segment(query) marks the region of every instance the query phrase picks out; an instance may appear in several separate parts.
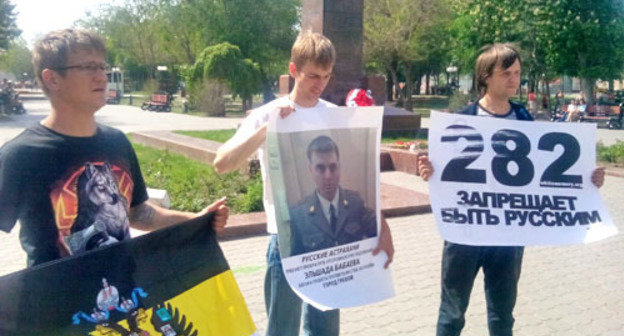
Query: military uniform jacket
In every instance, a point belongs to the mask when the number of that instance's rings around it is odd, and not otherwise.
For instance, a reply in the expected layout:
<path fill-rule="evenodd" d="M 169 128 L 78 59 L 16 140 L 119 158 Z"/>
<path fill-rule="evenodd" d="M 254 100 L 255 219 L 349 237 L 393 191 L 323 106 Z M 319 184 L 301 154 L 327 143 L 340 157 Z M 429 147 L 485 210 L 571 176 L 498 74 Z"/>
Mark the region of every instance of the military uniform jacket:
<path fill-rule="evenodd" d="M 306 197 L 296 206 L 290 209 L 291 223 L 291 255 L 295 255 L 332 247 L 349 243 L 376 236 L 377 232 L 377 223 L 374 211 L 365 207 L 363 201 L 358 192 L 339 188 L 339 201 L 337 219 L 336 232 L 332 232 L 331 226 L 323 212 L 316 192 Z"/>

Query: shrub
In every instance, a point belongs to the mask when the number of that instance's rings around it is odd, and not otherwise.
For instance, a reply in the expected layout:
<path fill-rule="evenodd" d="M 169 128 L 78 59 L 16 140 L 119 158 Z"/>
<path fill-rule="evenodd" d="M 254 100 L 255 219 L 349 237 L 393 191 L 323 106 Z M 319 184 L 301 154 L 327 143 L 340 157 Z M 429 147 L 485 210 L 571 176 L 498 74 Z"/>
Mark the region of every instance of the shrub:
<path fill-rule="evenodd" d="M 262 182 L 259 174 L 249 176 L 235 172 L 218 176 L 213 167 L 167 151 L 159 150 L 133 143 L 147 187 L 167 190 L 171 201 L 171 208 L 179 210 L 196 212 L 201 210 L 208 205 L 224 196 L 228 197 L 228 205 L 233 213 L 241 213 L 263 210 L 262 199 Z"/>
<path fill-rule="evenodd" d="M 225 84 L 218 80 L 206 79 L 201 82 L 201 84 L 192 86 L 189 99 L 190 107 L 193 109 L 201 111 L 206 111 L 206 114 L 210 116 L 225 116 L 225 98 L 224 96 L 227 91 L 227 88 Z"/>
<path fill-rule="evenodd" d="M 624 141 L 618 140 L 617 139 L 616 143 L 610 146 L 606 146 L 600 142 L 597 145 L 597 154 L 598 160 L 611 163 L 620 163 L 624 164 Z"/>
<path fill-rule="evenodd" d="M 232 207 L 243 213 L 263 211 L 263 186 L 261 178 L 256 178 L 252 179 L 245 185 L 246 187 L 241 196 L 241 197 L 232 202 Z"/>
<path fill-rule="evenodd" d="M 449 101 L 449 111 L 454 113 L 459 111 L 465 107 L 466 106 L 467 106 L 470 101 L 470 95 L 463 93 L 458 90 L 456 90 L 450 98 Z"/>
<path fill-rule="evenodd" d="M 146 92 L 149 96 L 150 95 L 158 91 L 159 87 L 159 84 L 157 80 L 155 79 L 147 79 L 143 84 L 143 86 L 142 91 Z"/>

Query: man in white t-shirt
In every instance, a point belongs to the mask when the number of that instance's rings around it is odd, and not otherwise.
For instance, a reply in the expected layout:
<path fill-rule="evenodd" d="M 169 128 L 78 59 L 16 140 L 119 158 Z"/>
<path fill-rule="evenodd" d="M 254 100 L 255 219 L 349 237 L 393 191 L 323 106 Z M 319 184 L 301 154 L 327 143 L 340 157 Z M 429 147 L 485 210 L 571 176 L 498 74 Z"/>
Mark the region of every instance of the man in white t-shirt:
<path fill-rule="evenodd" d="M 304 320 L 303 329 L 305 335 L 333 336 L 339 334 L 339 310 L 332 310 L 323 312 L 305 303 L 292 291 L 283 273 L 278 243 L 274 204 L 270 182 L 267 176 L 266 132 L 270 114 L 278 112 L 283 119 L 292 113 L 314 113 L 320 109 L 337 106 L 319 98 L 330 80 L 335 62 L 335 50 L 330 40 L 318 33 L 304 32 L 299 35 L 292 48 L 289 71 L 295 82 L 292 92 L 287 96 L 281 97 L 252 111 L 242 124 L 234 136 L 219 148 L 214 163 L 215 170 L 220 173 L 231 171 L 246 163 L 249 157 L 258 152 L 264 186 L 263 202 L 267 218 L 267 229 L 270 235 L 267 257 L 267 271 L 265 279 L 265 301 L 268 318 L 266 336 L 282 335 L 289 336 L 298 335 L 302 315 Z M 390 231 L 386 222 L 382 219 L 379 244 L 373 253 L 377 255 L 382 249 L 388 256 L 386 267 L 392 260 L 394 252 Z"/>

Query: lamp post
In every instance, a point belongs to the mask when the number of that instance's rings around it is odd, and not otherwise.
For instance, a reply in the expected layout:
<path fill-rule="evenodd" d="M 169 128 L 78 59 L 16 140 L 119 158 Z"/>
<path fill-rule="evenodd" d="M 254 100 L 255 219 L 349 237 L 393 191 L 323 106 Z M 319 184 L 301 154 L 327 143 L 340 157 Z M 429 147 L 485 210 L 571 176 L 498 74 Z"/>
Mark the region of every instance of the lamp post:
<path fill-rule="evenodd" d="M 450 85 L 452 84 L 449 81 L 449 74 L 452 79 L 454 84 L 456 80 L 456 74 L 458 71 L 458 70 L 457 66 L 451 65 L 446 68 L 447 76 L 447 84 L 449 84 L 450 91 L 452 91 L 454 88 L 455 84 Z"/>

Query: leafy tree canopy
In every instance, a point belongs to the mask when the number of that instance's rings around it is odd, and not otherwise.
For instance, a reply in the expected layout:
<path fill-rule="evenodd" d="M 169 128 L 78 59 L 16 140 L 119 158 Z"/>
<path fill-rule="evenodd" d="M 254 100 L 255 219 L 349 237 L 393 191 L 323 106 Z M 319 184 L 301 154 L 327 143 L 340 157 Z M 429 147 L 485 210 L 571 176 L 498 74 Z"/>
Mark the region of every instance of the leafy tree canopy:
<path fill-rule="evenodd" d="M 16 17 L 16 13 L 14 11 L 15 5 L 11 4 L 10 0 L 0 0 L 0 49 L 8 49 L 10 42 L 21 34 L 21 31 L 17 27 L 15 21 Z"/>

